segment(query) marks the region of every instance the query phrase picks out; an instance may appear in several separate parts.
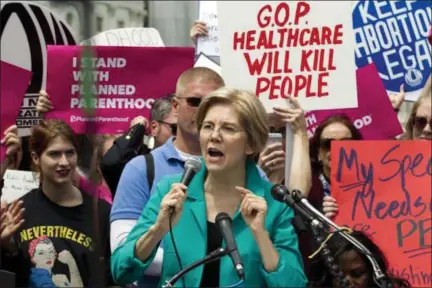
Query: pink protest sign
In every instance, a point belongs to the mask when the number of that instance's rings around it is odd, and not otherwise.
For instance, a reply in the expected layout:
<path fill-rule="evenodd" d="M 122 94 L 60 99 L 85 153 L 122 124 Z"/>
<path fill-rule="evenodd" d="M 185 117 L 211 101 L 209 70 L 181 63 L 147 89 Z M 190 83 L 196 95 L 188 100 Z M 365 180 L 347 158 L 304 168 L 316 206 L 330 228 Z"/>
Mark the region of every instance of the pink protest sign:
<path fill-rule="evenodd" d="M 384 86 L 381 80 L 374 64 L 370 64 L 357 70 L 356 73 L 358 93 L 358 108 L 311 111 L 306 114 L 306 120 L 308 127 L 308 134 L 311 139 L 318 125 L 329 116 L 337 114 L 345 114 L 352 120 L 355 126 L 359 129 L 366 140 L 385 140 L 392 139 L 403 132 L 395 111 L 394 111 Z"/>
<path fill-rule="evenodd" d="M 0 138 L 4 138 L 4 133 L 10 126 L 14 125 L 19 113 L 22 102 L 30 81 L 32 73 L 29 71 L 2 61 L 1 62 L 1 74 L 0 81 L 1 93 L 0 95 L 1 99 L 0 112 L 1 110 L 0 133 L 1 133 Z M 0 161 L 3 162 L 6 151 L 6 145 L 0 145 Z"/>
<path fill-rule="evenodd" d="M 47 91 L 53 104 L 54 110 L 46 114 L 46 118 L 56 118 L 63 119 L 73 128 L 76 133 L 87 133 L 88 122 L 92 122 L 93 133 L 108 134 L 114 134 L 126 132 L 133 118 L 140 115 L 149 117 L 152 104 L 157 99 L 175 91 L 176 83 L 180 74 L 194 65 L 194 48 L 136 47 L 94 47 L 93 58 L 80 58 L 83 46 L 48 46 Z M 80 96 L 83 89 L 83 80 L 94 80 L 91 86 L 91 90 L 95 96 L 90 103 Z M 95 108 L 94 114 L 90 117 L 86 116 L 84 109 L 90 106 Z"/>

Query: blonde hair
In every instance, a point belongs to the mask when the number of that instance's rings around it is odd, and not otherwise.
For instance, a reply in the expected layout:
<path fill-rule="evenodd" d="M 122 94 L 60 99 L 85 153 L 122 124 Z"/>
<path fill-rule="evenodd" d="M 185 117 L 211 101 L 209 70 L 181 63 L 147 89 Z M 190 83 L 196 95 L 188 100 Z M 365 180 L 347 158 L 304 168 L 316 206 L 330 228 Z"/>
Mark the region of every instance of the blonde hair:
<path fill-rule="evenodd" d="M 187 70 L 182 73 L 179 78 L 176 85 L 176 96 L 183 94 L 183 90 L 188 83 L 213 83 L 221 87 L 225 86 L 224 80 L 222 78 L 219 74 L 211 69 L 204 67 L 194 67 Z"/>
<path fill-rule="evenodd" d="M 200 129 L 208 111 L 213 106 L 219 104 L 226 104 L 231 105 L 238 116 L 243 130 L 246 131 L 248 143 L 255 153 L 250 157 L 253 158 L 261 152 L 264 148 L 268 139 L 269 127 L 267 115 L 265 108 L 254 93 L 242 90 L 223 87 L 215 91 L 204 97 L 198 109 L 196 122 L 198 127 Z"/>
<path fill-rule="evenodd" d="M 413 132 L 415 119 L 418 109 L 423 102 L 424 101 L 428 101 L 426 100 L 432 101 L 432 74 L 428 79 L 418 99 L 414 104 L 411 111 L 410 115 L 405 125 L 406 132 L 402 138 L 408 140 L 412 140 L 413 138 Z"/>
<path fill-rule="evenodd" d="M 100 134 L 98 135 L 92 135 L 91 139 L 93 150 L 89 172 L 88 179 L 94 183 L 98 185 L 102 183 L 102 177 L 101 173 L 99 169 L 99 165 L 104 155 L 104 146 L 107 141 L 113 139 L 114 141 L 117 137 L 117 135 L 111 134 Z"/>

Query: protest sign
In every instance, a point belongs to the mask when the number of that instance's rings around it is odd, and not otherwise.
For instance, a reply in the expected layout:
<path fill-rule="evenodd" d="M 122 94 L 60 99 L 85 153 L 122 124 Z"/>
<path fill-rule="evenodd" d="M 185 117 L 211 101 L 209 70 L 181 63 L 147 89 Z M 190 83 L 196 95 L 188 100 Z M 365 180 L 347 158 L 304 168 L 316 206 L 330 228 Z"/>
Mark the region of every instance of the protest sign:
<path fill-rule="evenodd" d="M 358 1 L 354 7 L 353 12 L 354 31 L 357 43 L 355 50 L 357 68 L 371 63 L 375 63 L 386 88 L 389 93 L 398 93 L 401 84 L 405 84 L 406 96 L 405 100 L 414 101 L 418 98 L 431 72 L 432 61 L 431 56 L 431 46 L 427 38 L 431 23 L 432 8 L 430 1 L 399 1 L 387 0 L 383 1 Z"/>
<path fill-rule="evenodd" d="M 332 166 L 331 186 L 332 196 L 336 198 L 339 210 L 334 221 L 340 225 L 344 225 L 366 233 L 383 251 L 387 258 L 393 275 L 407 279 L 415 287 L 431 287 L 432 283 L 431 261 L 432 247 L 432 211 L 431 190 L 432 160 L 431 156 L 432 146 L 431 141 L 404 141 L 390 140 L 388 141 L 338 141 L 332 144 L 331 152 Z"/>
<path fill-rule="evenodd" d="M 202 53 L 198 56 L 198 57 L 195 62 L 194 67 L 205 67 L 211 69 L 216 72 L 220 75 L 222 76 L 221 71 L 221 67 L 214 61 L 213 60 Z"/>
<path fill-rule="evenodd" d="M 218 1 L 219 29 L 220 33 L 221 65 L 227 86 L 254 91 L 269 112 L 274 106 L 287 107 L 286 98 L 290 95 L 296 97 L 305 110 L 315 110 L 357 107 L 357 96 L 354 57 L 353 53 L 355 41 L 352 29 L 352 3 L 344 1 L 336 2 L 319 1 Z"/>
<path fill-rule="evenodd" d="M 70 26 L 57 15 L 47 8 L 36 3 L 36 1 L 1 1 L 1 10 L 0 14 L 1 22 L 1 60 L 22 68 L 32 72 L 32 78 L 25 95 L 23 103 L 16 121 L 21 136 L 26 136 L 30 135 L 30 128 L 38 124 L 42 117 L 35 108 L 40 90 L 46 88 L 46 81 L 47 45 L 76 45 L 75 33 Z"/>
<path fill-rule="evenodd" d="M 48 68 L 47 91 L 50 96 L 54 109 L 46 114 L 46 118 L 57 118 L 65 120 L 77 133 L 87 133 L 87 122 L 92 122 L 95 130 L 93 133 L 110 134 L 122 133 L 128 130 L 130 123 L 134 117 L 141 115 L 148 118 L 152 104 L 156 99 L 166 96 L 170 93 L 174 93 L 178 77 L 186 70 L 193 67 L 194 61 L 194 48 L 132 47 L 94 47 L 94 58 L 79 58 L 83 46 L 48 46 Z M 82 97 L 83 87 L 81 81 L 94 80 L 91 91 L 96 97 L 88 102 Z M 84 116 L 84 108 L 95 108 L 95 115 L 91 117 Z M 87 68 L 92 71 L 80 71 Z"/>
<path fill-rule="evenodd" d="M 206 22 L 208 31 L 208 35 L 204 37 L 201 36 L 197 38 L 197 48 L 196 55 L 203 53 L 208 56 L 212 56 L 219 57 L 220 55 L 218 23 L 217 5 L 217 1 L 199 1 L 199 20 Z"/>
<path fill-rule="evenodd" d="M 330 116 L 338 114 L 344 114 L 349 117 L 354 124 L 361 132 L 365 140 L 387 140 L 392 139 L 403 132 L 396 113 L 393 108 L 384 86 L 379 76 L 374 64 L 370 64 L 361 68 L 356 71 L 357 78 L 358 98 L 358 108 L 312 111 L 305 114 L 309 138 L 311 138 L 320 123 Z"/>
<path fill-rule="evenodd" d="M 102 32 L 81 43 L 83 45 L 89 43 L 93 46 L 114 46 L 137 47 L 163 47 L 165 46 L 161 37 L 158 31 L 154 28 L 148 28 L 137 27 L 133 28 L 126 28 L 114 29 Z"/>
<path fill-rule="evenodd" d="M 31 77 L 31 72 L 29 71 L 2 61 L 1 60 L 0 83 L 0 103 L 1 101 L 0 110 L 1 119 L 0 124 L 0 139 L 3 139 L 5 131 L 11 126 L 15 124 L 17 116 L 19 115 L 20 108 L 22 104 L 24 96 L 29 84 Z M 3 162 L 6 151 L 6 145 L 0 145 L 0 162 Z"/>
<path fill-rule="evenodd" d="M 3 177 L 4 181 L 4 185 L 2 189 L 2 196 L 1 200 L 5 200 L 8 204 L 15 200 L 20 198 L 29 192 L 33 189 L 39 188 L 39 175 L 33 172 L 28 171 L 12 170 L 6 170 L 6 171 Z"/>

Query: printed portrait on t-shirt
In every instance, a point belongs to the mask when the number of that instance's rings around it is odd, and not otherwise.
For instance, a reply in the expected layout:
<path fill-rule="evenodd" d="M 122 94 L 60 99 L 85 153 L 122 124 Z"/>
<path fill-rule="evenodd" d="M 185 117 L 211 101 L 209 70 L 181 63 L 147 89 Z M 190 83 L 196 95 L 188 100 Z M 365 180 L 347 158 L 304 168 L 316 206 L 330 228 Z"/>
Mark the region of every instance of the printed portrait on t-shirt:
<path fill-rule="evenodd" d="M 82 287 L 83 283 L 75 260 L 70 251 L 64 250 L 59 253 L 57 253 L 53 242 L 46 236 L 40 236 L 30 242 L 29 249 L 29 255 L 31 260 L 32 266 L 29 285 L 31 287 Z M 59 261 L 67 266 L 69 271 L 69 275 L 67 275 L 53 271 L 54 265 L 56 261 Z"/>

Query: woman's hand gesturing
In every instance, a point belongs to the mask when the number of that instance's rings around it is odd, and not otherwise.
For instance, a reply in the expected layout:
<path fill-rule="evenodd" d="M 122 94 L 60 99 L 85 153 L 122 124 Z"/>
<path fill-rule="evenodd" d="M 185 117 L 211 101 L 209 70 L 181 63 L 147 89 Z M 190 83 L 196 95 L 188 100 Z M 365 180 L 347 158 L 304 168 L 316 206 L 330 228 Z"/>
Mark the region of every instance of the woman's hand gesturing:
<path fill-rule="evenodd" d="M 249 190 L 242 187 L 234 187 L 241 193 L 242 201 L 240 207 L 240 211 L 246 223 L 249 227 L 253 233 L 261 232 L 266 230 L 265 227 L 265 220 L 267 213 L 267 204 L 264 198 L 258 196 L 253 193 Z"/>
<path fill-rule="evenodd" d="M 19 229 L 24 223 L 23 217 L 24 213 L 23 202 L 17 200 L 13 201 L 9 208 L 5 200 L 1 201 L 0 216 L 1 214 L 0 221 L 0 241 L 1 247 L 5 248 L 9 248 L 9 244 L 12 237 Z"/>

